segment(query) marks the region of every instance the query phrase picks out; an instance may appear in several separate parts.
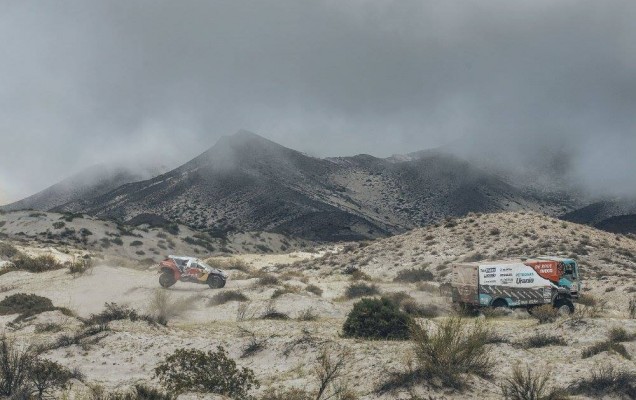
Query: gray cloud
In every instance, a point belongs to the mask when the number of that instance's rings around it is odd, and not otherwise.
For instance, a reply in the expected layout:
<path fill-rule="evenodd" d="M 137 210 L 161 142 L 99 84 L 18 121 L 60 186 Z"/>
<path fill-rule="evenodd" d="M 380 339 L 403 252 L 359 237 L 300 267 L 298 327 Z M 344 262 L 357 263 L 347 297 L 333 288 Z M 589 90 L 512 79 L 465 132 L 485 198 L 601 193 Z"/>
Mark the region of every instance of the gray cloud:
<path fill-rule="evenodd" d="M 636 3 L 630 1 L 508 1 L 334 1 L 118 1 L 96 2 L 74 1 L 46 2 L 11 0 L 0 3 L 0 203 L 38 190 L 91 164 L 121 159 L 159 157 L 173 163 L 187 160 L 211 145 L 220 137 L 245 127 L 290 147 L 321 156 L 367 153 L 383 156 L 447 144 L 467 154 L 499 154 L 503 162 L 533 163 L 535 153 L 556 149 L 572 155 L 572 177 L 592 190 L 631 194 L 636 186 L 634 153 L 636 143 Z"/>

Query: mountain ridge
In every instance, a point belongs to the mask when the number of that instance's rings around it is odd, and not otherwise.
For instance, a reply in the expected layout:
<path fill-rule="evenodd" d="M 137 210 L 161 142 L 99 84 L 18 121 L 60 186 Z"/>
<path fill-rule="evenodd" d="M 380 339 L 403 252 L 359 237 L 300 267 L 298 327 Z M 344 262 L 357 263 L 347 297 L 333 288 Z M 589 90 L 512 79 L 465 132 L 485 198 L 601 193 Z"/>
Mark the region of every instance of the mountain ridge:
<path fill-rule="evenodd" d="M 155 215 L 202 230 L 217 232 L 242 231 L 271 231 L 318 241 L 359 240 L 391 235 L 451 216 L 460 216 L 472 212 L 491 212 L 513 210 L 530 210 L 555 215 L 575 209 L 572 199 L 558 198 L 517 187 L 455 156 L 431 150 L 417 152 L 417 156 L 402 160 L 395 157 L 381 158 L 363 154 L 347 157 L 316 158 L 286 147 L 248 131 L 240 131 L 233 135 L 222 137 L 218 142 L 191 160 L 172 170 L 146 180 L 126 183 L 112 190 L 90 198 L 76 199 L 57 207 L 52 211 L 85 213 L 96 217 L 128 221 L 140 215 Z"/>

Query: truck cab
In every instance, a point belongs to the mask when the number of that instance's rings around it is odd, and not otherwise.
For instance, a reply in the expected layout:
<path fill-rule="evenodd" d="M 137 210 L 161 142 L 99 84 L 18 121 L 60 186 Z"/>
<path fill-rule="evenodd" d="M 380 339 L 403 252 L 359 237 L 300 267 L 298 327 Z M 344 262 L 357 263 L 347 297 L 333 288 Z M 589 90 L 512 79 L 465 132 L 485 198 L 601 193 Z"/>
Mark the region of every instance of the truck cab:
<path fill-rule="evenodd" d="M 563 271 L 558 281 L 558 286 L 570 289 L 570 294 L 572 298 L 578 298 L 581 290 L 581 282 L 579 268 L 578 264 L 573 259 L 548 256 L 537 257 L 543 260 L 555 261 L 559 263 L 563 266 Z"/>

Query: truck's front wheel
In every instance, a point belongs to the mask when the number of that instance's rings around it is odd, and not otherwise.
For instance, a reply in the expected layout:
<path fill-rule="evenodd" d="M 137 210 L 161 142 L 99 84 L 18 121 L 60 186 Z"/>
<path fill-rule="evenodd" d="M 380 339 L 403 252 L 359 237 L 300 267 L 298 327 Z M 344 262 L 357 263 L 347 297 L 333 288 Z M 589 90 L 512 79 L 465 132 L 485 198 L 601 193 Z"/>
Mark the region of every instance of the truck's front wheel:
<path fill-rule="evenodd" d="M 574 313 L 575 309 L 574 305 L 571 300 L 567 299 L 558 299 L 557 301 L 556 299 L 554 306 L 557 310 L 560 315 L 568 315 Z"/>

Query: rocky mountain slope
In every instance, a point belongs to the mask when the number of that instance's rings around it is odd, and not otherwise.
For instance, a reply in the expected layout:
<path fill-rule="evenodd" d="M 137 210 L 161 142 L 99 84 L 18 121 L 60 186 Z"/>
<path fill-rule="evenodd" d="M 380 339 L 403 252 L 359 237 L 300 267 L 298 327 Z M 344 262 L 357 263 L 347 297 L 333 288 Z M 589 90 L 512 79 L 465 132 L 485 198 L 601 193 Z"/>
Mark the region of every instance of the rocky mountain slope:
<path fill-rule="evenodd" d="M 339 383 L 351 389 L 351 399 L 503 399 L 500 387 L 510 377 L 513 366 L 530 366 L 534 372 L 548 371 L 546 386 L 566 388 L 590 377 L 592 371 L 609 364 L 618 370 L 636 373 L 632 359 L 636 354 L 636 320 L 629 317 L 628 305 L 636 290 L 636 240 L 630 235 L 618 235 L 536 214 L 520 213 L 473 214 L 394 237 L 331 247 L 328 251 L 291 253 L 287 255 L 236 255 L 231 258 L 213 258 L 209 262 L 224 265 L 231 277 L 225 289 L 213 290 L 182 282 L 167 290 L 158 289 L 156 271 L 125 268 L 117 264 L 102 263 L 82 275 L 71 275 L 64 269 L 35 274 L 19 270 L 1 274 L 0 299 L 18 293 L 32 293 L 50 298 L 55 306 L 66 307 L 84 319 L 103 310 L 103 303 L 114 302 L 153 315 L 157 299 L 163 299 L 164 310 L 172 310 L 166 327 L 140 321 L 119 320 L 109 323 L 106 330 L 80 336 L 85 330 L 80 319 L 52 310 L 13 324 L 16 314 L 0 316 L 0 328 L 16 343 L 48 346 L 42 356 L 83 372 L 83 381 L 74 380 L 58 398 L 89 398 L 90 385 L 101 384 L 105 390 L 123 390 L 136 384 L 159 385 L 151 371 L 168 355 L 179 348 L 210 350 L 223 345 L 239 366 L 252 369 L 262 386 L 251 393 L 259 400 L 268 389 L 294 388 L 315 391 L 319 383 L 316 377 L 317 360 L 325 350 L 333 356 L 344 355 Z M 442 388 L 437 381 L 414 377 L 388 392 L 379 390 L 394 373 L 405 373 L 417 363 L 413 341 L 352 339 L 341 336 L 344 321 L 358 298 L 346 296 L 352 284 L 374 285 L 376 292 L 366 296 L 387 296 L 408 301 L 412 310 L 426 310 L 425 316 L 417 316 L 417 323 L 433 332 L 452 314 L 450 300 L 441 289 L 448 278 L 448 265 L 453 261 L 548 253 L 575 256 L 582 268 L 585 295 L 595 297 L 595 306 L 588 297 L 575 315 L 542 324 L 522 310 L 476 318 L 465 317 L 468 324 L 480 323 L 495 334 L 487 346 L 493 367 L 490 379 L 465 374 L 463 389 Z M 615 328 L 626 330 L 619 352 L 601 346 Z M 412 282 L 395 280 L 399 272 L 420 267 L 432 273 Z M 602 396 L 582 394 L 572 399 L 596 399 Z M 278 320 L 264 317 L 275 309 Z M 588 356 L 584 353 L 594 347 L 599 351 Z M 43 249 L 19 248 L 23 251 L 47 251 Z M 178 398 L 188 399 L 201 398 L 186 394 Z M 545 337 L 562 340 L 541 342 Z M 71 255 L 53 253 L 63 259 Z"/>
<path fill-rule="evenodd" d="M 124 185 L 108 193 L 93 198 L 72 201 L 55 209 L 59 211 L 83 212 L 99 217 L 128 221 L 140 215 L 154 215 L 198 229 L 215 232 L 238 231 L 267 231 L 286 234 L 311 240 L 338 241 L 379 237 L 404 231 L 449 216 L 459 216 L 471 212 L 493 212 L 505 210 L 532 210 L 553 215 L 573 209 L 574 202 L 563 196 L 516 187 L 499 178 L 451 155 L 432 152 L 402 160 L 395 157 L 383 159 L 365 155 L 320 159 L 284 147 L 252 133 L 241 131 L 234 135 L 223 138 L 214 146 L 196 158 L 174 170 L 149 180 Z"/>
<path fill-rule="evenodd" d="M 136 165 L 125 166 L 121 165 L 96 165 L 66 179 L 22 200 L 0 207 L 6 211 L 31 209 L 43 211 L 47 211 L 71 202 L 93 198 L 109 192 L 127 183 L 148 179 L 166 171 L 166 167 L 158 166 Z"/>
<path fill-rule="evenodd" d="M 632 198 L 624 198 L 622 199 L 599 201 L 565 214 L 560 218 L 577 223 L 587 224 L 607 231 L 619 233 L 636 233 L 636 199 Z"/>

